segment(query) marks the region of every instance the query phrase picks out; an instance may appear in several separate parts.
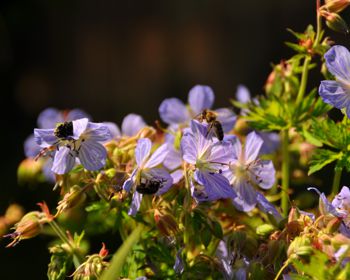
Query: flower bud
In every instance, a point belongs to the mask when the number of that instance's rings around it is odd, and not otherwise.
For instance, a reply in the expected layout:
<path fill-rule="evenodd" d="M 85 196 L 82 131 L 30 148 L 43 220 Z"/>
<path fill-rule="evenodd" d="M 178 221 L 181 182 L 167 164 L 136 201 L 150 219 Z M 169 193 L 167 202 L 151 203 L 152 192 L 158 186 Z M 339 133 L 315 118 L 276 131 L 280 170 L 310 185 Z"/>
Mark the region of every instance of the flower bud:
<path fill-rule="evenodd" d="M 23 160 L 18 167 L 17 171 L 17 175 L 18 181 L 21 184 L 38 180 L 39 177 L 42 169 L 43 161 L 44 160 L 39 160 L 35 161 L 35 160 L 31 158 L 26 158 L 28 159 Z"/>
<path fill-rule="evenodd" d="M 157 209 L 155 209 L 154 214 L 154 218 L 157 226 L 159 230 L 162 234 L 166 236 L 175 235 L 178 231 L 179 229 L 174 217 L 171 215 L 167 213 L 162 213 Z"/>
<path fill-rule="evenodd" d="M 321 16 L 322 16 L 326 19 L 326 23 L 329 28 L 337 32 L 344 33 L 349 33 L 349 29 L 346 22 L 341 18 L 338 14 L 329 12 L 324 10 L 321 10 L 320 12 Z"/>
<path fill-rule="evenodd" d="M 323 9 L 323 8 L 330 12 L 334 13 L 338 13 L 345 9 L 350 4 L 350 0 L 326 0 L 324 5 L 320 8 Z"/>
<path fill-rule="evenodd" d="M 11 234 L 5 235 L 5 237 L 9 237 L 13 239 L 13 241 L 5 247 L 11 247 L 15 246 L 18 242 L 24 239 L 28 239 L 36 236 L 40 233 L 42 229 L 43 219 L 43 215 L 41 212 L 37 211 L 32 211 L 23 216 L 23 217 L 14 227 L 15 231 Z"/>
<path fill-rule="evenodd" d="M 57 210 L 57 214 L 61 213 L 65 210 L 70 209 L 79 205 L 83 202 L 84 202 L 86 198 L 85 189 L 78 186 L 79 185 L 74 185 L 74 186 L 70 188 L 69 192 L 65 194 L 62 200 L 58 202 Z"/>
<path fill-rule="evenodd" d="M 299 256 L 309 256 L 312 252 L 312 248 L 310 240 L 307 237 L 303 236 L 301 237 L 296 237 L 290 245 L 287 251 L 288 258 L 289 257 L 295 258 Z"/>
<path fill-rule="evenodd" d="M 256 233 L 261 236 L 266 237 L 270 235 L 275 229 L 274 226 L 273 226 L 269 224 L 264 224 L 259 226 L 258 226 L 256 230 Z"/>
<path fill-rule="evenodd" d="M 342 219 L 337 217 L 332 218 L 328 223 L 327 222 L 326 233 L 333 233 L 337 231 L 338 231 L 339 228 L 342 222 Z"/>
<path fill-rule="evenodd" d="M 137 133 L 137 137 L 140 138 L 148 138 L 152 139 L 155 135 L 156 134 L 156 130 L 153 127 L 147 126 L 143 128 Z"/>
<path fill-rule="evenodd" d="M 5 215 L 6 222 L 11 225 L 17 222 L 22 218 L 24 214 L 24 210 L 23 209 L 20 205 L 16 204 L 11 204 L 7 209 Z"/>

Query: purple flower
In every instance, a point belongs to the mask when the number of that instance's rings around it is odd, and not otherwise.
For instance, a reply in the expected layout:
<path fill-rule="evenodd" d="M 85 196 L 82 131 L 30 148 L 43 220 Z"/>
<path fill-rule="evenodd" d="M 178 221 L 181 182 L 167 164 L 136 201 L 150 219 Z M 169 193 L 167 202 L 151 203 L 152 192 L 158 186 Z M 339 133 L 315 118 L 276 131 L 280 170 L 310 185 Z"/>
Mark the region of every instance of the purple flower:
<path fill-rule="evenodd" d="M 142 116 L 135 114 L 131 113 L 124 117 L 121 127 L 121 132 L 119 128 L 115 123 L 111 122 L 106 122 L 105 124 L 109 127 L 111 134 L 113 138 L 117 138 L 122 136 L 126 136 L 131 137 L 136 135 L 140 130 L 146 126 L 146 124 L 142 117 Z"/>
<path fill-rule="evenodd" d="M 280 214 L 273 204 L 272 204 L 266 199 L 264 195 L 258 192 L 257 191 L 257 196 L 256 196 L 258 208 L 263 212 L 272 216 L 275 220 L 277 224 L 281 222 L 283 219 L 282 215 Z"/>
<path fill-rule="evenodd" d="M 162 102 L 159 108 L 159 113 L 162 120 L 166 123 L 170 125 L 175 125 L 188 124 L 190 120 L 197 116 L 205 109 L 210 109 L 214 102 L 214 95 L 213 91 L 209 86 L 201 85 L 195 85 L 190 91 L 188 97 L 188 102 L 189 106 L 187 106 L 180 100 L 176 98 L 172 98 L 166 99 Z M 224 132 L 227 132 L 231 130 L 235 124 L 236 118 L 235 114 L 230 110 L 226 108 L 222 108 L 214 111 L 218 114 L 217 119 L 221 122 Z"/>
<path fill-rule="evenodd" d="M 195 169 L 193 174 L 193 178 L 191 178 L 192 194 L 198 201 L 211 201 L 223 198 L 235 198 L 236 196 L 234 191 L 230 186 L 229 181 L 222 175 L 223 169 L 228 168 L 232 146 L 230 142 L 219 142 L 205 136 L 207 131 L 207 126 L 192 119 L 190 129 L 187 129 L 184 134 L 181 141 L 181 148 L 183 156 L 183 160 L 192 165 Z"/>
<path fill-rule="evenodd" d="M 230 161 L 229 168 L 222 173 L 226 176 L 237 193 L 238 196 L 233 200 L 234 205 L 239 209 L 247 212 L 253 209 L 257 203 L 257 193 L 255 189 L 257 187 L 264 189 L 270 189 L 275 182 L 275 170 L 272 161 L 261 160 L 257 158 L 264 141 L 254 132 L 250 132 L 247 137 L 243 149 L 239 140 L 236 138 L 233 144 L 233 154 Z"/>
<path fill-rule="evenodd" d="M 324 56 L 325 57 L 326 65 L 330 73 L 333 74 L 336 80 L 325 80 L 321 82 L 319 89 L 319 93 L 322 98 L 324 102 L 330 104 L 339 109 L 345 108 L 348 118 L 350 118 L 350 53 L 345 47 L 338 45 L 332 47 L 328 50 Z"/>
<path fill-rule="evenodd" d="M 144 194 L 150 194 L 161 195 L 168 191 L 171 186 L 172 186 L 173 180 L 169 173 L 164 169 L 156 167 L 163 162 L 168 153 L 168 144 L 164 144 L 151 154 L 152 142 L 147 138 L 142 138 L 138 140 L 135 152 L 135 158 L 137 166 L 133 171 L 130 178 L 124 182 L 123 187 L 126 191 L 130 192 L 133 187 L 134 191 L 131 206 L 128 214 L 135 216 L 141 205 L 142 198 Z"/>
<path fill-rule="evenodd" d="M 73 167 L 77 157 L 85 168 L 92 171 L 101 169 L 105 164 L 107 153 L 105 147 L 100 143 L 110 140 L 111 136 L 108 127 L 103 124 L 89 122 L 87 118 L 57 124 L 55 129 L 34 129 L 35 140 L 41 148 L 52 148 L 53 147 L 57 149 L 54 156 L 52 171 L 57 174 L 64 174 L 70 171 Z"/>

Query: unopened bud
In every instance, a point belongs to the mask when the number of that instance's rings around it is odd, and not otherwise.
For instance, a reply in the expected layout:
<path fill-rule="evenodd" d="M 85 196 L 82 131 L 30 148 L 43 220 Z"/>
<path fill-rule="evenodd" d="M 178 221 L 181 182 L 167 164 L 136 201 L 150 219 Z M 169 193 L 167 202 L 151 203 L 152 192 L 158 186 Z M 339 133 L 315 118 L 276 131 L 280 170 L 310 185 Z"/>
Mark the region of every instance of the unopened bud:
<path fill-rule="evenodd" d="M 57 211 L 57 212 L 56 216 L 58 213 L 62 213 L 65 210 L 70 209 L 79 205 L 86 199 L 86 195 L 84 191 L 84 188 L 79 187 L 78 185 L 74 185 L 74 186 L 70 188 L 69 192 L 65 194 L 62 200 L 58 202 Z"/>
<path fill-rule="evenodd" d="M 154 218 L 157 226 L 159 230 L 163 235 L 167 236 L 174 235 L 177 233 L 179 229 L 174 217 L 171 215 L 167 213 L 162 213 L 157 209 L 155 209 L 154 214 Z"/>
<path fill-rule="evenodd" d="M 264 224 L 259 226 L 258 226 L 256 230 L 256 233 L 261 236 L 266 237 L 270 235 L 275 229 L 274 226 L 273 226 L 269 224 Z"/>
<path fill-rule="evenodd" d="M 337 217 L 332 218 L 327 224 L 326 231 L 328 233 L 333 233 L 337 231 L 338 231 L 339 228 L 342 222 L 342 219 Z"/>
<path fill-rule="evenodd" d="M 35 161 L 35 160 L 31 158 L 26 158 L 28 159 L 23 160 L 18 167 L 17 171 L 17 175 L 18 181 L 21 184 L 38 180 L 39 177 L 42 169 L 43 163 L 43 159 L 42 159 Z"/>
<path fill-rule="evenodd" d="M 137 137 L 140 138 L 151 138 L 155 136 L 156 132 L 156 130 L 152 127 L 147 126 L 143 128 L 137 133 Z"/>
<path fill-rule="evenodd" d="M 288 258 L 289 257 L 295 257 L 293 258 L 300 256 L 309 256 L 312 252 L 312 248 L 310 240 L 306 237 L 302 236 L 304 237 L 296 237 L 290 245 L 287 251 Z"/>
<path fill-rule="evenodd" d="M 321 10 L 320 12 L 321 16 L 322 16 L 326 19 L 326 23 L 329 28 L 337 32 L 344 33 L 349 33 L 349 29 L 346 22 L 341 18 L 338 14 L 329 12 L 324 10 Z"/>
<path fill-rule="evenodd" d="M 350 4 L 350 0 L 326 0 L 325 3 L 325 5 L 321 7 L 321 9 L 325 9 L 330 12 L 337 13 L 338 13 L 345 9 Z"/>
<path fill-rule="evenodd" d="M 7 223 L 12 225 L 19 221 L 23 216 L 24 215 L 24 211 L 22 207 L 20 205 L 16 204 L 11 204 L 7 209 L 5 214 L 5 218 Z"/>

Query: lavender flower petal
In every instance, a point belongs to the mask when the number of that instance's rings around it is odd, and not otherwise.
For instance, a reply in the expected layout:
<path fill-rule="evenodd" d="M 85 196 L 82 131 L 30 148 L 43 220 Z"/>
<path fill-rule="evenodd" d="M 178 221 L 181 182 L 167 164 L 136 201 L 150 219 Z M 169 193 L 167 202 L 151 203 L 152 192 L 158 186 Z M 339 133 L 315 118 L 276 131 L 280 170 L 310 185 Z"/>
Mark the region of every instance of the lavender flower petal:
<path fill-rule="evenodd" d="M 332 47 L 325 53 L 324 58 L 325 56 L 326 65 L 328 69 L 337 79 L 338 80 L 349 81 L 350 79 L 350 54 L 348 50 L 344 47 L 339 45 L 336 45 Z"/>
<path fill-rule="evenodd" d="M 84 133 L 84 135 L 87 135 L 88 139 L 91 140 L 99 142 L 104 142 L 108 141 L 112 139 L 112 135 L 111 135 L 109 127 L 106 124 L 102 123 L 95 123 L 89 122 L 87 126 L 87 130 Z"/>
<path fill-rule="evenodd" d="M 238 85 L 236 93 L 236 98 L 240 103 L 245 104 L 251 101 L 251 97 L 250 92 L 247 87 L 246 87 L 243 85 Z"/>
<path fill-rule="evenodd" d="M 83 133 L 85 132 L 89 122 L 87 118 L 83 118 L 83 119 L 74 120 L 73 123 L 73 138 L 76 140 L 78 140 Z"/>
<path fill-rule="evenodd" d="M 245 159 L 248 164 L 256 159 L 263 144 L 263 141 L 260 136 L 258 136 L 254 131 L 250 133 L 249 133 L 246 139 L 245 146 L 244 145 L 245 155 Z"/>
<path fill-rule="evenodd" d="M 169 151 L 169 148 L 167 143 L 161 145 L 150 157 L 147 161 L 144 166 L 144 168 L 152 168 L 162 163 L 167 156 Z"/>
<path fill-rule="evenodd" d="M 216 109 L 215 112 L 218 113 L 218 117 L 217 118 L 218 120 L 221 124 L 224 132 L 230 132 L 233 128 L 236 122 L 237 118 L 233 111 L 227 108 L 219 108 L 221 109 Z"/>
<path fill-rule="evenodd" d="M 34 129 L 34 137 L 35 141 L 40 147 L 45 148 L 53 145 L 57 142 L 57 138 L 54 134 L 54 129 Z"/>
<path fill-rule="evenodd" d="M 112 138 L 116 138 L 121 137 L 121 132 L 119 128 L 115 123 L 111 122 L 104 122 L 103 124 L 107 126 L 112 137 Z"/>
<path fill-rule="evenodd" d="M 64 146 L 59 148 L 59 149 L 55 154 L 52 170 L 54 173 L 62 175 L 68 172 L 74 167 L 75 161 L 75 156 L 68 147 Z"/>
<path fill-rule="evenodd" d="M 135 151 L 135 156 L 137 164 L 140 168 L 142 166 L 149 156 L 151 151 L 152 144 L 149 138 L 142 138 L 138 140 L 137 145 Z"/>
<path fill-rule="evenodd" d="M 84 111 L 80 109 L 75 109 L 68 111 L 68 112 L 63 121 L 71 121 L 79 119 L 86 118 L 90 121 L 92 120 L 91 116 Z M 64 112 L 63 113 L 64 115 Z"/>
<path fill-rule="evenodd" d="M 136 191 L 133 194 L 133 195 L 129 211 L 128 210 L 128 215 L 135 216 L 137 213 L 141 205 L 143 195 Z"/>
<path fill-rule="evenodd" d="M 190 118 L 189 113 L 186 107 L 181 100 L 180 100 L 176 98 L 168 98 L 170 99 L 165 99 L 161 104 L 159 108 L 159 113 L 161 118 L 165 123 L 170 124 L 178 124 L 187 122 Z"/>
<path fill-rule="evenodd" d="M 142 117 L 139 115 L 131 113 L 124 117 L 121 128 L 122 128 L 122 134 L 126 136 L 131 136 L 129 137 L 136 135 L 140 130 L 146 126 L 146 124 Z"/>
<path fill-rule="evenodd" d="M 265 197 L 264 195 L 258 192 L 256 194 L 257 204 L 259 209 L 264 213 L 272 215 L 278 224 L 283 218 L 282 215 L 278 212 L 274 205 L 269 202 Z"/>
<path fill-rule="evenodd" d="M 41 150 L 39 145 L 35 142 L 35 138 L 33 134 L 29 135 L 31 136 L 28 136 L 24 143 L 24 150 L 26 157 L 30 158 L 34 158 L 40 151 Z"/>
<path fill-rule="evenodd" d="M 83 142 L 80 148 L 79 153 L 79 158 L 82 164 L 87 170 L 91 170 L 92 171 L 101 169 L 105 164 L 106 162 L 107 152 L 103 145 L 97 142 L 90 140 L 85 140 L 87 141 Z"/>
<path fill-rule="evenodd" d="M 196 114 L 196 115 L 200 113 L 205 109 L 210 109 L 212 106 L 214 102 L 214 95 L 213 91 L 209 86 L 201 85 L 196 85 L 190 90 L 188 98 L 188 102 L 194 114 Z"/>
<path fill-rule="evenodd" d="M 251 166 L 251 171 L 252 171 L 254 175 L 251 179 L 260 187 L 264 189 L 269 189 L 274 185 L 275 181 L 275 169 L 272 162 L 273 161 L 261 160 Z"/>
<path fill-rule="evenodd" d="M 64 122 L 63 117 L 60 111 L 54 108 L 47 108 L 39 114 L 37 121 L 38 127 L 44 129 L 48 129 L 53 128 L 55 127 L 57 123 Z"/>
<path fill-rule="evenodd" d="M 344 186 L 343 186 L 341 190 L 335 197 L 332 202 L 332 205 L 336 208 L 341 209 L 345 209 L 345 208 L 350 206 L 350 191 L 348 187 Z"/>
<path fill-rule="evenodd" d="M 148 173 L 156 180 L 162 181 L 160 189 L 157 191 L 156 195 L 161 195 L 168 191 L 172 185 L 173 184 L 173 180 L 169 173 L 165 170 L 160 168 L 152 168 Z"/>

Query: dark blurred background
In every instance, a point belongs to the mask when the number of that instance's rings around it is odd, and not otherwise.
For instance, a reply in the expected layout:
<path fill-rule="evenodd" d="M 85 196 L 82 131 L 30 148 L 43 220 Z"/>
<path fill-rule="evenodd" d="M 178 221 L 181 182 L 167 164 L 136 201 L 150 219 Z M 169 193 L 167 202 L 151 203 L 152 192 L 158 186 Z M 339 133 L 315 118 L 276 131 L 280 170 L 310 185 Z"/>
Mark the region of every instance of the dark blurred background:
<path fill-rule="evenodd" d="M 315 0 L 267 0 L 263 1 L 229 0 L 128 1 L 106 0 L 91 1 L 87 0 L 14 0 L 8 1 L 0 0 L 0 73 L 1 123 L 1 185 L 0 216 L 11 202 L 17 202 L 23 205 L 27 211 L 36 209 L 36 202 L 53 198 L 50 186 L 39 186 L 33 189 L 17 185 L 16 170 L 23 157 L 23 142 L 36 125 L 36 117 L 45 107 L 52 106 L 61 109 L 80 107 L 93 116 L 95 121 L 112 121 L 120 123 L 124 115 L 131 112 L 140 113 L 150 125 L 158 116 L 158 106 L 164 98 L 175 96 L 185 101 L 189 90 L 194 84 L 206 84 L 212 86 L 216 94 L 215 106 L 227 106 L 229 99 L 233 97 L 238 84 L 246 84 L 253 94 L 261 93 L 272 63 L 277 63 L 293 53 L 282 42 L 294 39 L 285 29 L 289 28 L 302 32 L 309 23 L 315 23 Z M 49 260 L 47 245 L 48 238 L 38 237 L 21 243 L 13 249 L 4 249 L 7 241 L 0 241 L 0 279 L 46 279 L 46 271 Z M 349 47 L 349 37 L 328 32 L 336 41 Z M 313 86 L 317 85 L 318 81 L 314 81 Z"/>

